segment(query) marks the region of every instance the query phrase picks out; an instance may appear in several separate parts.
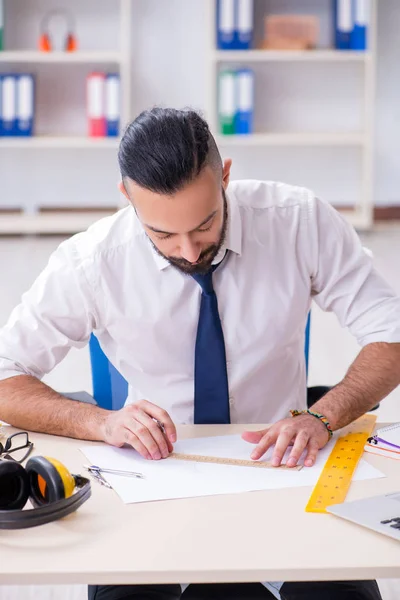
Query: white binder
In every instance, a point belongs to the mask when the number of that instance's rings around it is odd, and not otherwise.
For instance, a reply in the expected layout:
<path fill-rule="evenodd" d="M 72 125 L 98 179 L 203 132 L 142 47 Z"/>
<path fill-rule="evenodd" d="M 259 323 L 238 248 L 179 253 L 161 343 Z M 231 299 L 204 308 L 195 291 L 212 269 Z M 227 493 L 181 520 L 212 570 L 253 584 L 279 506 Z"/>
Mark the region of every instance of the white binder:
<path fill-rule="evenodd" d="M 238 49 L 249 49 L 251 46 L 253 30 L 253 20 L 254 4 L 253 0 L 237 0 L 236 30 L 237 44 Z"/>
<path fill-rule="evenodd" d="M 31 136 L 33 132 L 34 112 L 34 79 L 32 74 L 22 74 L 17 77 L 17 91 L 16 114 L 16 120 L 17 134 L 21 136 Z"/>
<path fill-rule="evenodd" d="M 15 136 L 17 131 L 16 122 L 16 105 L 17 87 L 16 76 L 12 74 L 7 74 L 2 76 L 1 94 L 2 118 L 2 134 L 6 136 Z"/>

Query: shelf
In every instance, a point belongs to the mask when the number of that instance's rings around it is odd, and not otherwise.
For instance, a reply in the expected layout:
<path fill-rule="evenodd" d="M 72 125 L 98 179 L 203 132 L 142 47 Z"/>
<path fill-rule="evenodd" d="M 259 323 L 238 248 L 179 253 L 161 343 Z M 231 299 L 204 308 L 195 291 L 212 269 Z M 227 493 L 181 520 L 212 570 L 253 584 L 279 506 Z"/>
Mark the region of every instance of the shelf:
<path fill-rule="evenodd" d="M 213 50 L 212 57 L 215 62 L 257 62 L 280 61 L 294 61 L 317 62 L 367 62 L 370 58 L 370 52 L 360 51 L 316 50 L 301 51 L 299 50 L 241 50 L 235 51 Z"/>
<path fill-rule="evenodd" d="M 83 64 L 98 63 L 120 63 L 122 58 L 120 52 L 98 51 L 87 51 L 65 52 L 57 51 L 46 53 L 38 51 L 0 51 L 0 63 L 79 63 Z"/>
<path fill-rule="evenodd" d="M 9 149 L 15 148 L 20 149 L 58 148 L 91 149 L 117 149 L 119 144 L 119 138 L 112 137 L 98 138 L 94 138 L 83 136 L 34 136 L 30 137 L 0 137 L 0 149 L 4 148 Z"/>
<path fill-rule="evenodd" d="M 219 145 L 227 147 L 240 146 L 336 146 L 362 146 L 365 141 L 365 137 L 363 133 L 291 133 L 274 133 L 241 135 L 217 135 L 216 140 Z"/>
<path fill-rule="evenodd" d="M 40 213 L 32 215 L 22 213 L 16 214 L 9 214 L 0 212 L 0 235 L 39 234 L 74 234 L 85 230 L 91 225 L 100 219 L 113 214 L 117 211 L 117 207 L 114 212 L 106 211 L 90 211 L 86 212 L 78 211 L 71 211 L 65 212 L 59 211 Z"/>
<path fill-rule="evenodd" d="M 51 234 L 74 234 L 85 230 L 96 221 L 107 216 L 114 214 L 118 210 L 116 207 L 115 211 L 104 210 L 90 211 L 70 211 L 66 212 L 58 211 L 50 211 L 33 215 L 21 213 L 16 214 L 0 213 L 0 235 Z M 368 230 L 371 225 L 366 216 L 358 209 L 344 209 L 341 213 L 357 230 Z"/>
<path fill-rule="evenodd" d="M 373 224 L 373 211 L 366 211 L 364 206 L 364 210 L 360 207 L 339 210 L 343 217 L 358 231 L 369 231 Z"/>

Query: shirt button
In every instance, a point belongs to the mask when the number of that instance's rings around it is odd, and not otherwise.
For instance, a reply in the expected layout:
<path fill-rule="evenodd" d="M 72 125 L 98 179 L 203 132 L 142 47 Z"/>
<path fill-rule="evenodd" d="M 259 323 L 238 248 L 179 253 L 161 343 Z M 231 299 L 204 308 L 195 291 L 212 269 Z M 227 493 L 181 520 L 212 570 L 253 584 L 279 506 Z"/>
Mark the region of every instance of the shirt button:
<path fill-rule="evenodd" d="M 234 399 L 233 397 L 229 397 L 229 402 L 230 406 L 233 406 L 234 404 Z"/>

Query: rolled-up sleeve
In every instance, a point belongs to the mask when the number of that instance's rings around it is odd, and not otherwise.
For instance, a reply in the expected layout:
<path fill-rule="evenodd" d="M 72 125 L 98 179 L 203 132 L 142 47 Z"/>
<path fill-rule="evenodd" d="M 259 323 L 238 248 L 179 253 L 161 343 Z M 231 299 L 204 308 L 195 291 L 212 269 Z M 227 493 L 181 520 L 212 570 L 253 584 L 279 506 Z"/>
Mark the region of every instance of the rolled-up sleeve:
<path fill-rule="evenodd" d="M 374 342 L 383 342 L 396 343 L 400 342 L 400 299 L 379 273 L 375 270 L 372 257 L 364 248 L 356 232 L 337 211 L 328 204 L 316 198 L 311 198 L 309 204 L 309 243 L 312 255 L 312 271 L 311 282 L 313 299 L 324 311 L 334 311 L 342 327 L 348 327 L 361 346 Z"/>
<path fill-rule="evenodd" d="M 95 319 L 91 297 L 91 292 L 82 263 L 74 252 L 74 246 L 68 239 L 52 254 L 46 267 L 26 293 L 22 297 L 21 302 L 12 312 L 7 323 L 0 331 L 0 380 L 23 374 L 28 374 L 40 379 L 54 368 L 66 355 L 71 347 L 82 347 L 86 344 L 95 325 Z"/>

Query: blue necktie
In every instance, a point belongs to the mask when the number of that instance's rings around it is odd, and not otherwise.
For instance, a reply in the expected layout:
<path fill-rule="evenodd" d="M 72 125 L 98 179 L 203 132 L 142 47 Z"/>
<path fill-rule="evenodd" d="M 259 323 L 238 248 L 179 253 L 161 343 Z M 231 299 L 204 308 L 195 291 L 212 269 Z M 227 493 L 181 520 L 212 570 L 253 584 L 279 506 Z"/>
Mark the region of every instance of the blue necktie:
<path fill-rule="evenodd" d="M 194 409 L 194 424 L 230 424 L 229 393 L 224 338 L 218 310 L 218 304 L 212 281 L 212 273 L 215 267 L 204 275 L 194 274 L 193 277 L 202 288 L 201 302 L 195 350 L 195 371 L 194 386 L 195 390 Z"/>

